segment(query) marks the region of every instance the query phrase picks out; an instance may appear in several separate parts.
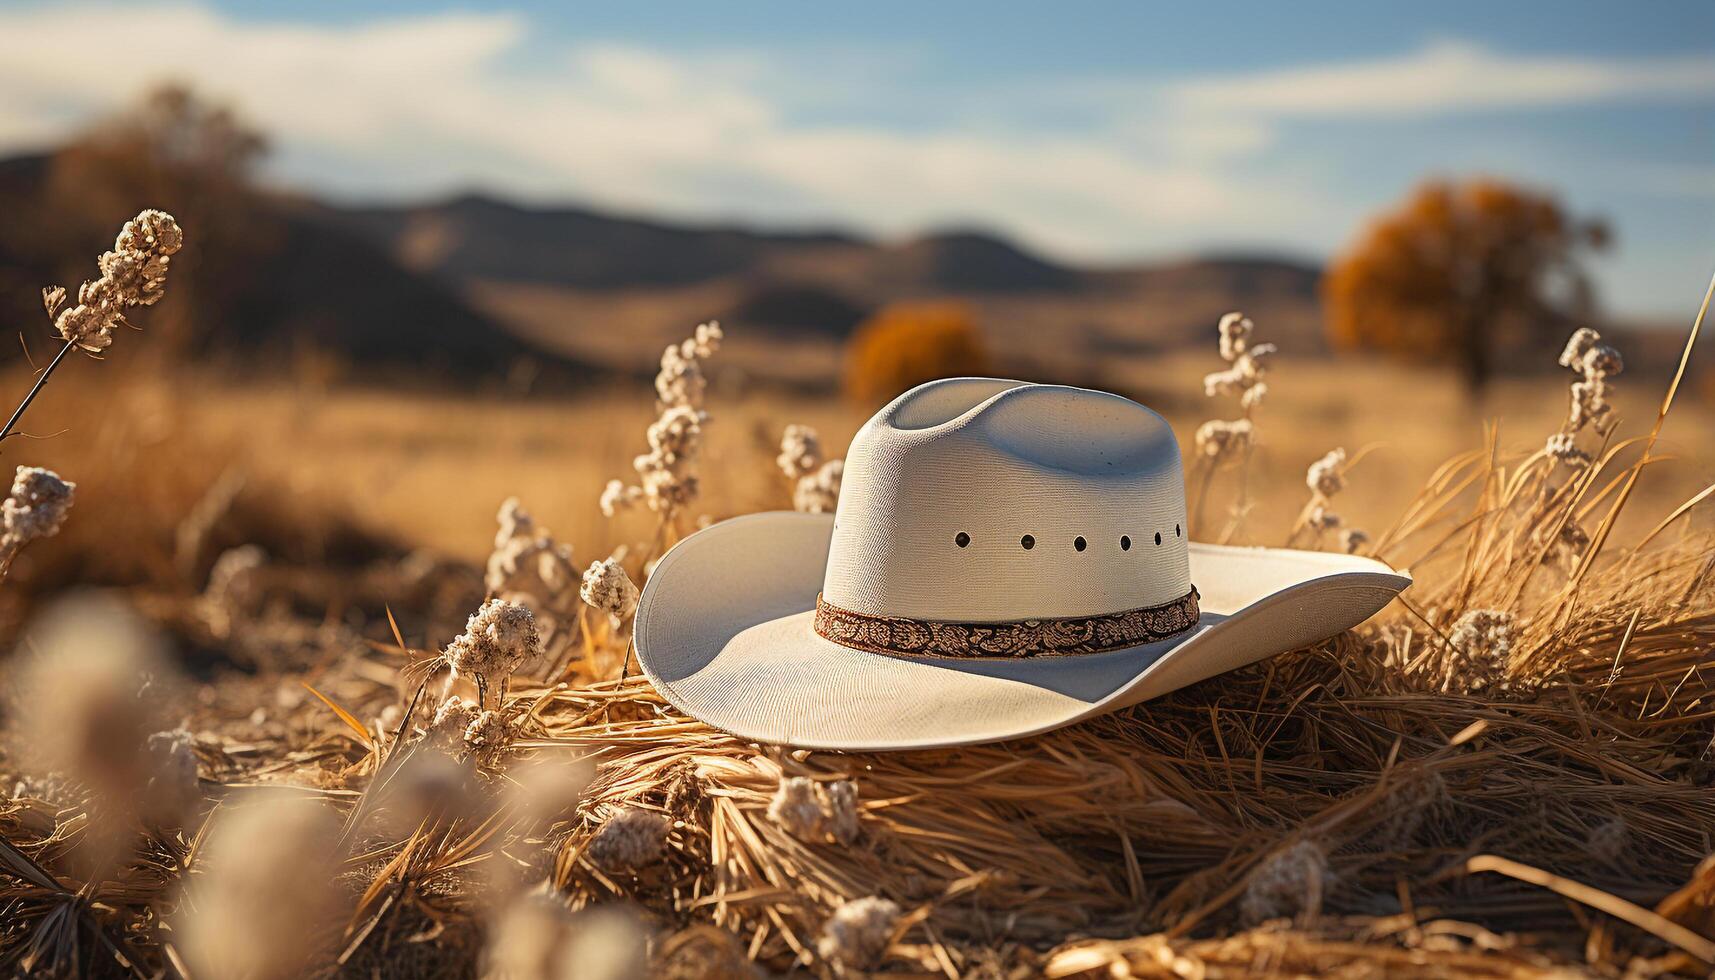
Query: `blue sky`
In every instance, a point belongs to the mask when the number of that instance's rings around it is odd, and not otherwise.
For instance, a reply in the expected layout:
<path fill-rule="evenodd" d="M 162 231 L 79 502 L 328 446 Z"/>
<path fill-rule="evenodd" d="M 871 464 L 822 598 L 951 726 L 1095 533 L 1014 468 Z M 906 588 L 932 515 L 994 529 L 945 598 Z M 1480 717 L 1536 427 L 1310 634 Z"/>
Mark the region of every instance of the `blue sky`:
<path fill-rule="evenodd" d="M 1715 264 L 1715 3 L 1674 3 L 928 4 L 632 4 L 583 9 L 548 2 L 456 7 L 390 2 L 192 3 L 139 1 L 119 6 L 0 4 L 0 36 L 35 39 L 0 64 L 0 151 L 44 145 L 167 77 L 233 101 L 276 140 L 270 179 L 350 199 L 403 199 L 476 187 L 535 201 L 573 201 L 670 217 L 734 220 L 778 226 L 839 225 L 893 237 L 940 225 L 988 226 L 1059 257 L 1110 263 L 1214 250 L 1269 249 L 1322 258 L 1350 239 L 1364 218 L 1429 174 L 1496 174 L 1551 188 L 1577 212 L 1608 218 L 1619 234 L 1615 250 L 1594 265 L 1609 307 L 1630 314 L 1688 316 Z"/>

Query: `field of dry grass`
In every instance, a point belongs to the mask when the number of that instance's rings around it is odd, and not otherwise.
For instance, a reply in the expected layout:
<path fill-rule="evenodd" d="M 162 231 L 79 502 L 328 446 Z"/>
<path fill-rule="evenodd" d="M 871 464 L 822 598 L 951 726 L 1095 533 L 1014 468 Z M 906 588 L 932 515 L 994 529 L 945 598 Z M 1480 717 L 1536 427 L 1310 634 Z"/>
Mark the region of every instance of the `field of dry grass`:
<path fill-rule="evenodd" d="M 1446 376 L 1393 365 L 1283 358 L 1271 363 L 1236 541 L 1282 544 L 1310 498 L 1305 469 L 1334 446 L 1363 454 L 1333 504 L 1381 556 L 1418 572 L 1407 598 L 1361 629 L 1069 730 L 1001 745 L 886 756 L 799 752 L 749 744 L 682 717 L 626 668 L 624 601 L 611 625 L 558 576 L 627 546 L 620 565 L 640 582 L 657 547 L 701 520 L 791 504 L 773 459 L 786 423 L 813 424 L 836 456 L 866 412 L 857 406 L 745 386 L 709 357 L 700 493 L 664 537 L 647 509 L 604 518 L 597 503 L 607 479 L 626 478 L 660 406 L 641 384 L 542 400 L 232 381 L 115 351 L 107 364 L 74 363 L 38 403 L 9 454 L 80 483 L 67 527 L 19 556 L 1 606 L 9 630 L 28 629 L 9 672 L 0 828 L 0 964 L 46 975 L 675 977 L 777 974 L 963 976 L 1701 976 L 1715 964 L 1715 679 L 1707 664 L 1715 630 L 1708 520 L 1696 507 L 1641 549 L 1643 536 L 1715 478 L 1709 408 L 1684 399 L 1638 468 L 1665 380 L 1617 377 L 1615 455 L 1585 469 L 1537 453 L 1566 416 L 1568 376 L 1507 382 L 1478 407 Z M 1201 393 L 1213 352 L 1110 359 L 1102 379 L 1167 414 L 1191 457 L 1198 424 L 1231 413 Z M 472 686 L 471 646 L 449 645 L 494 585 L 534 610 L 542 647 L 500 689 Z M 483 580 L 501 501 L 515 495 L 573 556 L 519 536 L 535 565 Z M 1226 533 L 1238 475 L 1227 469 L 1210 490 L 1202 537 Z M 54 593 L 87 583 L 121 587 L 111 596 L 39 618 Z M 1572 522 L 1599 544 L 1559 545 Z M 141 663 L 152 677 L 142 697 L 128 683 Z"/>

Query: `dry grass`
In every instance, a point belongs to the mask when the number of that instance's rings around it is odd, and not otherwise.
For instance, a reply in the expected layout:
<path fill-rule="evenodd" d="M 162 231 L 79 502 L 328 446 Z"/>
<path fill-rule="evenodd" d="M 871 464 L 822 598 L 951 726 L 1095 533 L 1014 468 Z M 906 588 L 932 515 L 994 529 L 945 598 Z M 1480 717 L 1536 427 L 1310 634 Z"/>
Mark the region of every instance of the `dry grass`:
<path fill-rule="evenodd" d="M 28 449 L 81 483 L 79 510 L 53 547 L 78 556 L 64 582 L 130 533 L 133 604 L 174 640 L 194 681 L 171 707 L 192 729 L 205 804 L 179 828 L 127 823 L 135 856 L 111 874 L 73 873 L 101 815 L 74 782 L 24 774 L 0 814 L 9 872 L 0 876 L 0 956 L 43 973 L 193 973 L 180 920 L 210 884 L 203 834 L 274 796 L 308 799 L 339 818 L 337 896 L 303 933 L 318 975 L 463 976 L 477 970 L 498 911 L 536 901 L 566 947 L 592 928 L 570 910 L 621 901 L 639 911 L 659 974 L 744 977 L 752 962 L 774 973 L 857 974 L 822 942 L 825 924 L 846 902 L 879 895 L 900 908 L 877 971 L 909 975 L 1382 976 L 1706 975 L 1715 950 L 1715 838 L 1715 678 L 1707 663 L 1715 631 L 1712 540 L 1695 508 L 1639 549 L 1641 538 L 1714 477 L 1705 411 L 1677 407 L 1627 500 L 1661 392 L 1623 378 L 1613 456 L 1569 482 L 1535 452 L 1565 414 L 1564 385 L 1544 380 L 1507 385 L 1479 412 L 1447 380 L 1397 368 L 1272 363 L 1243 527 L 1253 541 L 1284 541 L 1305 504 L 1304 468 L 1333 446 L 1370 447 L 1339 503 L 1387 560 L 1412 566 L 1420 583 L 1376 622 L 1323 643 L 1048 736 L 989 746 L 883 756 L 798 752 L 745 743 L 676 714 L 639 678 L 622 679 L 623 631 L 585 631 L 565 664 L 515 678 L 496 718 L 506 750 L 475 752 L 470 731 L 449 734 L 456 767 L 424 728 L 454 683 L 434 660 L 483 592 L 470 562 L 486 553 L 499 501 L 515 494 L 586 563 L 627 542 L 634 576 L 653 528 L 643 515 L 601 520 L 595 498 L 637 452 L 655 406 L 631 389 L 542 403 L 282 388 L 238 389 L 141 370 L 118 373 L 99 416 L 78 409 L 72 383 L 48 392 L 34 411 L 78 431 Z M 716 363 L 698 515 L 784 506 L 788 491 L 772 460 L 786 422 L 815 424 L 829 448 L 845 444 L 862 411 L 721 387 Z M 783 777 L 857 783 L 857 836 L 801 839 L 767 813 Z M 1166 410 L 1184 440 L 1206 412 L 1195 384 L 1215 358 L 1191 353 L 1149 366 L 1113 364 L 1119 386 Z M 175 564 L 176 528 L 196 503 L 213 517 L 196 561 L 246 537 L 270 540 L 271 559 L 205 596 L 201 573 Z M 1540 560 L 1569 517 L 1605 541 L 1594 561 Z M 596 839 L 639 811 L 666 817 L 666 838 L 623 850 Z M 312 519 L 345 559 L 293 544 L 297 515 L 348 511 L 365 535 L 329 515 Z M 19 589 L 55 583 L 53 554 L 25 555 Z M 463 562 L 402 561 L 387 540 L 428 544 Z M 292 503 L 273 523 L 240 517 L 282 487 Z M 1504 642 L 1464 621 L 1471 610 L 1498 610 L 1509 625 Z M 594 773 L 548 770 L 531 766 L 590 759 Z M 168 468 L 156 490 L 124 483 Z M 245 488 L 210 494 L 233 471 Z"/>

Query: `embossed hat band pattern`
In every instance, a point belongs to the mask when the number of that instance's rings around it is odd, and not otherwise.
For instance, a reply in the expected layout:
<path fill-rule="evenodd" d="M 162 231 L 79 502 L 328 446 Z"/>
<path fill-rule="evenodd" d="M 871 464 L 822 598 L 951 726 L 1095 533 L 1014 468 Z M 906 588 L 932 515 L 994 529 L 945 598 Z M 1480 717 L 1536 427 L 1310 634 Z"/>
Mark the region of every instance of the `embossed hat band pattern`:
<path fill-rule="evenodd" d="M 1199 594 L 1194 586 L 1185 596 L 1160 605 L 1092 616 L 985 623 L 940 622 L 863 614 L 832 605 L 818 594 L 814 625 L 815 632 L 827 640 L 858 650 L 900 656 L 958 659 L 1006 659 L 1084 655 L 1129 648 L 1177 636 L 1197 626 L 1200 617 Z"/>

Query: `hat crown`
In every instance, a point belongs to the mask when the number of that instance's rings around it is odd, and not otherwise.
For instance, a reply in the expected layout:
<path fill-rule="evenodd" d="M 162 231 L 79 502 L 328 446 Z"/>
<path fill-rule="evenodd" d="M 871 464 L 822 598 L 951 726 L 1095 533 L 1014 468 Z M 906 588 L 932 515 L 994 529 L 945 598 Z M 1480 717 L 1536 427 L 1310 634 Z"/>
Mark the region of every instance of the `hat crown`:
<path fill-rule="evenodd" d="M 1085 389 L 993 379 L 965 378 L 932 382 L 906 392 L 875 415 L 856 435 L 848 452 L 823 589 L 827 602 L 866 615 L 957 622 L 997 622 L 1101 615 L 1170 603 L 1190 592 L 1183 473 L 1177 442 L 1165 420 L 1145 406 L 1119 396 Z"/>

